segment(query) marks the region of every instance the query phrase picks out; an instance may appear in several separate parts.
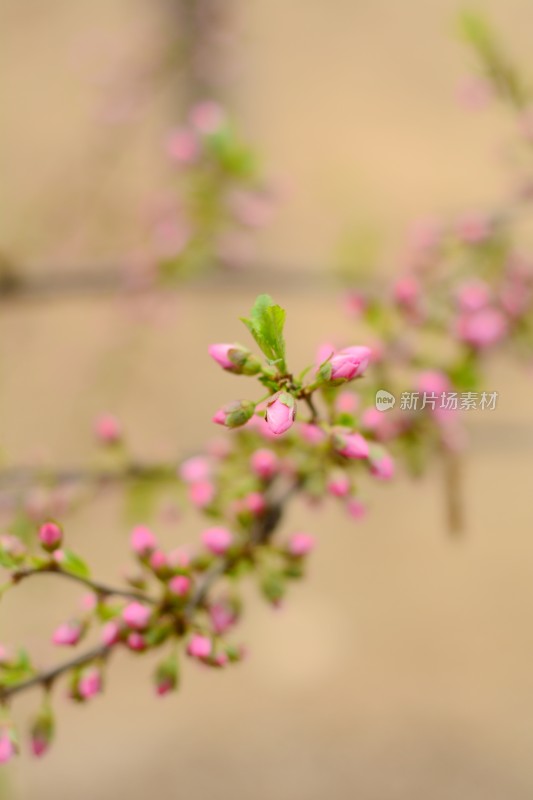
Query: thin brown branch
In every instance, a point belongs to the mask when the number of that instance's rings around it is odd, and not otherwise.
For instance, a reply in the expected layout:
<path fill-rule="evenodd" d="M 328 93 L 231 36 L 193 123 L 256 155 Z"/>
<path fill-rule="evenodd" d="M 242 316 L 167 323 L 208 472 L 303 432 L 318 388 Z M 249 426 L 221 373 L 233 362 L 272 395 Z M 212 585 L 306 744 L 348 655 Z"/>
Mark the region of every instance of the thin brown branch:
<path fill-rule="evenodd" d="M 158 600 L 138 590 L 116 587 L 62 570 L 59 565 L 54 564 L 38 568 L 25 568 L 12 573 L 11 578 L 13 583 L 16 584 L 24 580 L 37 575 L 50 574 L 57 575 L 86 587 L 90 589 L 94 592 L 104 597 L 115 596 L 138 601 L 151 605 L 156 605 Z"/>

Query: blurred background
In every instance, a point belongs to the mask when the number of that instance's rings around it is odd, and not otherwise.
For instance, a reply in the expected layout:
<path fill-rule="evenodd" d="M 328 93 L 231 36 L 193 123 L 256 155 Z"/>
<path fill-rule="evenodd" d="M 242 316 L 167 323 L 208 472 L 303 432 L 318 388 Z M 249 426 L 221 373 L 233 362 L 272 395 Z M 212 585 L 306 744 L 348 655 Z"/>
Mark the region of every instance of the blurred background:
<path fill-rule="evenodd" d="M 0 296 L 0 440 L 5 463 L 79 466 L 93 459 L 92 419 L 104 409 L 121 418 L 134 451 L 149 459 L 171 459 L 198 446 L 212 433 L 211 413 L 233 394 L 232 378 L 213 367 L 206 354 L 207 343 L 242 338 L 238 317 L 249 309 L 257 292 L 268 291 L 288 310 L 287 338 L 292 362 L 303 367 L 319 342 L 329 337 L 357 341 L 356 324 L 341 313 L 341 298 L 332 276 L 354 229 L 380 232 L 379 269 L 391 275 L 398 267 L 393 254 L 413 218 L 499 204 L 513 181 L 506 146 L 511 123 L 492 105 L 471 114 L 460 100 L 473 62 L 456 37 L 457 2 L 361 0 L 207 3 L 206 17 L 192 17 L 186 0 L 94 0 L 87 2 L 4 0 L 0 55 L 3 106 L 0 259 L 4 276 L 31 288 Z M 11 800 L 78 798 L 208 797 L 307 800 L 331 797 L 364 800 L 529 800 L 533 792 L 533 624 L 531 491 L 533 435 L 531 376 L 497 363 L 486 388 L 500 392 L 498 411 L 472 418 L 472 447 L 465 465 L 466 535 L 455 542 L 446 535 L 441 475 L 432 473 L 416 484 L 403 478 L 390 487 L 370 487 L 371 512 L 363 523 L 354 523 L 332 504 L 319 516 L 295 505 L 285 525 L 315 531 L 321 541 L 306 583 L 296 586 L 283 610 L 274 613 L 252 592 L 241 634 L 251 653 L 247 662 L 223 675 L 186 666 L 181 693 L 163 701 L 152 696 L 149 659 L 115 658 L 105 695 L 81 709 L 60 699 L 57 744 L 42 762 L 23 756 L 2 775 L 2 796 Z M 146 257 L 148 220 L 179 175 L 169 163 L 165 143 L 193 100 L 208 96 L 222 100 L 259 157 L 276 205 L 268 225 L 254 232 L 250 267 L 192 279 L 161 295 L 114 291 L 114 277 Z M 42 579 L 7 597 L 0 611 L 0 641 L 26 642 L 39 662 L 51 663 L 50 632 L 80 592 Z M 112 579 L 126 559 L 128 529 L 119 494 L 111 491 L 68 520 L 73 545 L 103 578 Z M 530 68 L 533 9 L 527 0 L 485 0 L 481 5 L 525 68 Z M 198 531 L 160 521 L 161 536 L 168 541 L 189 541 Z M 37 699 L 28 695 L 15 706 L 21 722 Z M 197 36 L 205 50 L 186 49 Z"/>

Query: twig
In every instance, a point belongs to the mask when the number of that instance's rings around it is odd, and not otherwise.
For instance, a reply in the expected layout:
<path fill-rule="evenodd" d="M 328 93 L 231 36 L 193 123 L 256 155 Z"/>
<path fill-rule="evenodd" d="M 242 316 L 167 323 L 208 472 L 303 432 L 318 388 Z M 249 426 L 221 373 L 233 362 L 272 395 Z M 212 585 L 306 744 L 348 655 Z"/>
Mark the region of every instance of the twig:
<path fill-rule="evenodd" d="M 135 600 L 146 603 L 150 605 L 157 605 L 158 600 L 138 590 L 113 587 L 101 582 L 63 570 L 56 563 L 39 568 L 29 568 L 20 570 L 12 573 L 11 578 L 14 584 L 33 576 L 45 574 L 52 574 L 57 575 L 82 585 L 103 596 L 116 596 Z"/>

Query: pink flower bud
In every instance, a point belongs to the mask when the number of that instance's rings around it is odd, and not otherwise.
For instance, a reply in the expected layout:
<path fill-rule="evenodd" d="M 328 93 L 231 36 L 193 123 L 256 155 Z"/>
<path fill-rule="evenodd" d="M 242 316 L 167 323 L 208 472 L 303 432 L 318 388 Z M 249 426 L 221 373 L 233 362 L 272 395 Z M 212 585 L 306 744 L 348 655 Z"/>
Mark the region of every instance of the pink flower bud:
<path fill-rule="evenodd" d="M 254 452 L 250 461 L 252 469 L 260 478 L 269 479 L 275 475 L 278 469 L 279 463 L 278 457 L 276 455 L 273 451 L 266 449 L 259 449 Z"/>
<path fill-rule="evenodd" d="M 344 391 L 339 393 L 336 399 L 336 408 L 339 413 L 343 413 L 352 414 L 357 411 L 359 404 L 359 398 L 352 392 L 348 391 Z"/>
<path fill-rule="evenodd" d="M 223 110 L 219 104 L 211 100 L 206 100 L 198 103 L 191 109 L 190 116 L 191 124 L 201 133 L 205 135 L 209 135 L 218 131 L 224 123 L 225 119 L 225 115 Z"/>
<path fill-rule="evenodd" d="M 394 475 L 395 467 L 393 459 L 388 452 L 376 446 L 372 450 L 369 457 L 370 471 L 376 478 L 384 480 L 391 479 Z"/>
<path fill-rule="evenodd" d="M 213 501 L 216 493 L 215 486 L 211 481 L 199 481 L 189 486 L 189 497 L 193 505 L 197 508 L 204 508 L 210 505 Z"/>
<path fill-rule="evenodd" d="M 507 332 L 507 322 L 503 314 L 496 309 L 486 308 L 467 316 L 460 318 L 457 325 L 457 333 L 460 339 L 469 344 L 473 347 L 481 349 L 492 346 L 497 343 L 504 337 Z"/>
<path fill-rule="evenodd" d="M 61 527 L 57 524 L 53 522 L 46 522 L 39 528 L 39 539 L 43 548 L 49 551 L 54 550 L 61 545 L 63 534 Z"/>
<path fill-rule="evenodd" d="M 187 653 L 194 658 L 205 659 L 209 657 L 212 651 L 212 642 L 208 637 L 196 634 L 191 637 L 187 646 Z"/>
<path fill-rule="evenodd" d="M 253 417 L 255 410 L 255 404 L 247 400 L 238 400 L 230 403 L 217 411 L 212 420 L 215 423 L 231 428 L 239 427 L 244 425 Z"/>
<path fill-rule="evenodd" d="M 346 507 L 348 512 L 353 519 L 359 520 L 363 518 L 366 514 L 367 510 L 363 503 L 355 498 L 352 498 L 347 501 Z"/>
<path fill-rule="evenodd" d="M 212 627 L 214 632 L 218 635 L 220 635 L 224 633 L 234 625 L 237 620 L 237 615 L 235 609 L 223 602 L 217 602 L 209 607 L 209 614 Z"/>
<path fill-rule="evenodd" d="M 474 279 L 461 284 L 458 288 L 457 295 L 457 299 L 460 309 L 466 312 L 472 312 L 477 311 L 487 306 L 490 300 L 490 289 L 486 282 L 478 279 Z"/>
<path fill-rule="evenodd" d="M 120 638 L 121 632 L 120 626 L 116 620 L 109 621 L 103 626 L 101 634 L 101 639 L 104 645 L 110 647 L 114 645 L 119 642 Z"/>
<path fill-rule="evenodd" d="M 194 483 L 207 480 L 210 476 L 211 472 L 211 466 L 208 460 L 200 455 L 186 460 L 181 465 L 179 469 L 179 475 L 186 483 Z"/>
<path fill-rule="evenodd" d="M 0 764 L 4 764 L 10 761 L 15 754 L 15 747 L 10 734 L 7 730 L 3 729 L 0 733 Z"/>
<path fill-rule="evenodd" d="M 208 351 L 212 358 L 225 370 L 238 374 L 244 374 L 251 375 L 256 374 L 260 371 L 261 367 L 260 361 L 246 348 L 238 344 L 233 344 L 222 343 L 209 345 Z"/>
<path fill-rule="evenodd" d="M 338 453 L 348 459 L 364 459 L 368 457 L 369 453 L 369 447 L 367 442 L 361 434 L 357 433 L 335 433 L 334 438 L 334 446 Z"/>
<path fill-rule="evenodd" d="M 97 439 L 104 444 L 114 444 L 120 441 L 122 437 L 122 431 L 120 423 L 116 417 L 110 414 L 104 414 L 97 418 L 94 429 Z"/>
<path fill-rule="evenodd" d="M 191 131 L 185 128 L 173 131 L 170 135 L 167 142 L 167 153 L 171 159 L 181 164 L 189 164 L 193 163 L 197 160 L 200 153 L 200 147 L 196 135 Z"/>
<path fill-rule="evenodd" d="M 223 527 L 213 527 L 203 531 L 201 538 L 204 545 L 209 551 L 216 555 L 222 555 L 228 550 L 232 543 L 233 539 L 232 533 L 227 529 Z"/>
<path fill-rule="evenodd" d="M 230 360 L 229 355 L 230 351 L 236 346 L 232 344 L 214 344 L 209 346 L 208 351 L 212 358 L 224 369 L 229 370 L 233 370 L 235 367 L 234 363 Z"/>
<path fill-rule="evenodd" d="M 253 515 L 258 516 L 264 513 L 267 507 L 266 501 L 263 495 L 259 492 L 252 492 L 246 496 L 245 501 L 245 506 Z"/>
<path fill-rule="evenodd" d="M 367 299 L 361 292 L 351 291 L 343 297 L 343 305 L 348 316 L 357 319 L 365 312 L 367 305 Z"/>
<path fill-rule="evenodd" d="M 78 687 L 78 692 L 83 699 L 88 699 L 101 692 L 102 686 L 102 681 L 100 672 L 95 667 L 86 671 L 79 680 Z"/>
<path fill-rule="evenodd" d="M 151 555 L 149 561 L 150 567 L 157 573 L 161 573 L 165 571 L 168 567 L 168 560 L 166 554 L 161 550 L 155 550 Z"/>
<path fill-rule="evenodd" d="M 292 425 L 294 421 L 296 412 L 296 406 L 294 398 L 289 394 L 282 391 L 273 396 L 269 401 L 267 405 L 266 416 L 266 421 L 270 430 L 276 435 L 280 435 L 286 432 Z"/>
<path fill-rule="evenodd" d="M 350 381 L 364 373 L 368 366 L 371 358 L 372 352 L 369 347 L 361 346 L 353 346 L 344 349 L 335 354 L 325 365 L 325 370 L 320 373 L 324 375 L 324 378 L 332 381 Z M 326 373 L 330 375 L 326 378 Z"/>
<path fill-rule="evenodd" d="M 445 373 L 437 370 L 428 370 L 419 373 L 417 380 L 417 387 L 419 392 L 429 394 L 435 394 L 439 395 L 450 390 L 450 381 Z"/>
<path fill-rule="evenodd" d="M 151 614 L 151 610 L 147 607 L 137 601 L 133 601 L 124 608 L 122 612 L 122 617 L 127 626 L 136 630 L 143 630 L 148 626 Z"/>
<path fill-rule="evenodd" d="M 191 580 L 189 577 L 182 575 L 177 575 L 172 577 L 168 584 L 169 591 L 173 594 L 179 597 L 186 596 L 189 592 L 191 588 Z"/>
<path fill-rule="evenodd" d="M 85 611 L 89 612 L 94 611 L 98 604 L 98 597 L 93 593 L 86 593 L 81 599 L 81 608 Z"/>
<path fill-rule="evenodd" d="M 399 278 L 395 283 L 393 289 L 394 299 L 398 304 L 409 308 L 416 304 L 420 296 L 420 284 L 416 277 L 410 275 Z"/>
<path fill-rule="evenodd" d="M 303 440 L 309 444 L 313 445 L 317 445 L 323 442 L 326 438 L 326 434 L 321 428 L 316 425 L 308 423 L 300 423 L 298 430 Z"/>
<path fill-rule="evenodd" d="M 288 550 L 290 554 L 296 557 L 301 557 L 310 553 L 315 548 L 315 541 L 314 537 L 306 533 L 296 533 L 291 536 L 288 545 Z"/>
<path fill-rule="evenodd" d="M 330 494 L 336 497 L 344 497 L 348 495 L 350 491 L 350 479 L 343 473 L 339 473 L 332 476 L 327 483 L 327 488 Z"/>
<path fill-rule="evenodd" d="M 130 544 L 133 551 L 142 557 L 148 556 L 157 546 L 156 538 L 150 529 L 144 526 L 138 526 L 133 529 L 131 535 Z"/>
<path fill-rule="evenodd" d="M 132 631 L 128 636 L 126 642 L 129 649 L 136 652 L 141 652 L 145 650 L 147 645 L 143 635 L 137 631 Z"/>
<path fill-rule="evenodd" d="M 76 645 L 80 641 L 83 631 L 83 626 L 77 621 L 61 624 L 55 631 L 52 638 L 53 643 L 57 645 L 72 646 Z"/>

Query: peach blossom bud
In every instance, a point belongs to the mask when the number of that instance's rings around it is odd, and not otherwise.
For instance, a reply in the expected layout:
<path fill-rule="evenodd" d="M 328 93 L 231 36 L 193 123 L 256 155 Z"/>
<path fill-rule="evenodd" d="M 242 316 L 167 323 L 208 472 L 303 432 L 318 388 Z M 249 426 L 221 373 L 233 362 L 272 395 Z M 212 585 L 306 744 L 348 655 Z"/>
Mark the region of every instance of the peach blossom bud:
<path fill-rule="evenodd" d="M 193 484 L 189 487 L 189 497 L 193 505 L 198 508 L 204 508 L 210 505 L 213 501 L 216 493 L 215 486 L 211 481 L 200 481 Z"/>
<path fill-rule="evenodd" d="M 212 642 L 208 637 L 198 634 L 194 634 L 189 641 L 187 648 L 187 653 L 194 658 L 205 659 L 211 655 L 212 649 Z"/>
<path fill-rule="evenodd" d="M 182 575 L 177 575 L 172 577 L 168 584 L 169 591 L 173 594 L 179 597 L 182 597 L 188 594 L 191 588 L 191 580 L 189 577 Z"/>
<path fill-rule="evenodd" d="M 111 620 L 104 625 L 102 629 L 101 635 L 101 639 L 104 645 L 110 647 L 118 643 L 120 639 L 121 631 L 119 624 L 115 620 Z"/>
<path fill-rule="evenodd" d="M 114 444 L 120 441 L 122 437 L 122 431 L 120 423 L 116 417 L 110 414 L 104 414 L 96 419 L 94 430 L 97 439 L 104 444 Z"/>
<path fill-rule="evenodd" d="M 394 475 L 395 468 L 393 459 L 389 453 L 381 448 L 373 447 L 369 456 L 370 471 L 376 478 L 384 480 L 391 479 Z"/>
<path fill-rule="evenodd" d="M 54 522 L 46 522 L 40 527 L 38 535 L 40 542 L 44 549 L 48 551 L 52 551 L 59 547 L 62 541 L 63 535 L 61 527 Z"/>
<path fill-rule="evenodd" d="M 201 134 L 208 135 L 215 133 L 221 128 L 225 121 L 225 115 L 223 110 L 219 104 L 211 100 L 206 100 L 198 103 L 191 109 L 190 116 L 191 123 Z"/>
<path fill-rule="evenodd" d="M 168 138 L 167 143 L 167 153 L 172 160 L 182 164 L 192 164 L 198 159 L 200 152 L 200 148 L 198 140 L 193 131 L 183 128 L 172 132 Z"/>
<path fill-rule="evenodd" d="M 211 466 L 208 460 L 200 455 L 186 460 L 181 465 L 179 469 L 179 475 L 186 483 L 193 483 L 207 480 L 210 476 L 211 472 Z"/>
<path fill-rule="evenodd" d="M 207 529 L 202 533 L 201 538 L 204 545 L 209 551 L 216 555 L 222 555 L 228 550 L 232 543 L 233 539 L 232 533 L 227 529 L 223 527 L 214 527 Z"/>
<path fill-rule="evenodd" d="M 251 457 L 250 462 L 252 469 L 260 478 L 269 479 L 273 477 L 278 470 L 279 462 L 277 455 L 273 451 L 266 449 L 259 449 L 254 452 Z"/>
<path fill-rule="evenodd" d="M 78 692 L 83 699 L 88 699 L 101 692 L 102 686 L 102 681 L 100 672 L 95 667 L 86 671 L 79 680 L 78 687 Z"/>
<path fill-rule="evenodd" d="M 463 311 L 470 312 L 477 311 L 487 306 L 490 299 L 490 289 L 486 282 L 479 279 L 473 279 L 463 283 L 458 287 L 457 294 L 457 299 L 459 306 Z"/>
<path fill-rule="evenodd" d="M 334 436 L 333 443 L 336 450 L 339 454 L 349 459 L 364 459 L 368 457 L 369 453 L 369 447 L 367 442 L 361 434 L 357 433 L 348 433 L 336 432 Z"/>
<path fill-rule="evenodd" d="M 306 533 L 296 533 L 291 536 L 288 545 L 288 550 L 290 554 L 296 557 L 301 557 L 310 553 L 315 548 L 315 541 L 314 537 Z"/>
<path fill-rule="evenodd" d="M 186 568 L 190 565 L 191 559 L 190 553 L 186 549 L 182 548 L 177 548 L 169 554 L 169 562 L 172 567 Z"/>
<path fill-rule="evenodd" d="M 336 408 L 339 413 L 343 413 L 352 414 L 357 411 L 359 404 L 359 398 L 352 392 L 348 391 L 344 391 L 339 393 L 336 399 Z"/>
<path fill-rule="evenodd" d="M 286 392 L 281 391 L 275 395 L 267 404 L 266 417 L 267 424 L 272 433 L 276 435 L 280 435 L 286 432 L 292 425 L 294 421 L 296 412 L 296 404 L 294 398 Z"/>
<path fill-rule="evenodd" d="M 93 593 L 86 593 L 81 599 L 81 608 L 85 611 L 91 612 L 97 607 L 98 603 L 98 597 Z"/>
<path fill-rule="evenodd" d="M 234 625 L 237 620 L 237 615 L 234 608 L 223 602 L 217 602 L 209 607 L 209 614 L 212 627 L 214 632 L 218 635 L 220 635 L 224 633 Z"/>
<path fill-rule="evenodd" d="M 350 381 L 357 377 L 361 376 L 367 368 L 370 362 L 372 351 L 367 346 L 354 346 L 345 348 L 337 353 L 320 369 L 319 373 L 325 380 L 338 381 Z"/>
<path fill-rule="evenodd" d="M 439 395 L 450 390 L 450 382 L 448 377 L 444 372 L 436 370 L 429 370 L 419 373 L 417 380 L 417 388 L 419 392 L 429 394 L 433 393 Z"/>
<path fill-rule="evenodd" d="M 357 520 L 362 519 L 366 514 L 367 510 L 363 503 L 355 498 L 350 498 L 347 502 L 346 506 L 347 510 L 351 517 Z"/>
<path fill-rule="evenodd" d="M 507 332 L 507 322 L 505 317 L 499 310 L 488 308 L 463 317 L 458 320 L 457 327 L 457 334 L 460 339 L 475 348 L 481 349 L 492 346 L 497 343 L 504 337 Z"/>
<path fill-rule="evenodd" d="M 367 300 L 362 293 L 352 291 L 345 295 L 343 302 L 344 309 L 349 316 L 357 319 L 365 312 L 367 305 Z"/>
<path fill-rule="evenodd" d="M 136 630 L 143 630 L 148 626 L 151 614 L 151 610 L 147 607 L 137 601 L 133 601 L 124 608 L 122 612 L 122 617 L 127 626 Z"/>
<path fill-rule="evenodd" d="M 83 627 L 78 621 L 73 621 L 71 622 L 65 623 L 59 626 L 55 631 L 52 638 L 53 643 L 57 645 L 72 646 L 76 645 L 80 641 L 83 631 Z"/>
<path fill-rule="evenodd" d="M 141 652 L 145 650 L 147 645 L 143 635 L 137 631 L 132 631 L 128 636 L 126 642 L 129 649 L 136 652 Z"/>
<path fill-rule="evenodd" d="M 130 545 L 134 552 L 141 557 L 146 557 L 156 548 L 157 544 L 156 538 L 150 529 L 144 526 L 137 526 L 132 530 L 130 541 Z"/>
<path fill-rule="evenodd" d="M 9 731 L 5 729 L 0 731 L 0 764 L 4 764 L 10 761 L 15 754 L 16 753 L 15 746 Z"/>
<path fill-rule="evenodd" d="M 344 497 L 348 495 L 350 491 L 350 480 L 344 473 L 340 472 L 331 476 L 327 484 L 327 488 L 330 494 L 337 497 Z"/>
<path fill-rule="evenodd" d="M 239 344 L 234 344 L 220 343 L 209 345 L 208 351 L 212 358 L 224 369 L 233 373 L 238 374 L 254 375 L 260 371 L 261 367 L 260 361 L 246 348 Z"/>
<path fill-rule="evenodd" d="M 252 492 L 245 497 L 245 505 L 246 509 L 256 516 L 259 516 L 264 513 L 267 507 L 266 501 L 263 495 L 259 492 Z"/>
<path fill-rule="evenodd" d="M 420 284 L 416 277 L 410 275 L 399 278 L 394 284 L 393 289 L 394 300 L 401 306 L 411 307 L 416 304 L 420 296 Z"/>
<path fill-rule="evenodd" d="M 217 411 L 211 421 L 225 426 L 231 428 L 239 427 L 244 425 L 253 417 L 255 410 L 255 404 L 247 400 L 238 400 L 230 403 Z"/>
<path fill-rule="evenodd" d="M 303 440 L 312 445 L 317 445 L 323 442 L 326 438 L 326 433 L 321 428 L 316 425 L 308 423 L 300 423 L 298 430 Z"/>
<path fill-rule="evenodd" d="M 155 550 L 150 556 L 149 563 L 151 568 L 155 573 L 159 575 L 165 573 L 169 567 L 168 560 L 167 556 L 164 551 L 160 550 Z"/>

